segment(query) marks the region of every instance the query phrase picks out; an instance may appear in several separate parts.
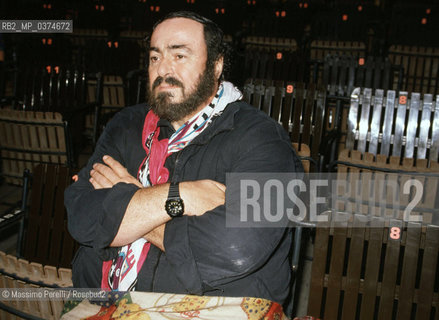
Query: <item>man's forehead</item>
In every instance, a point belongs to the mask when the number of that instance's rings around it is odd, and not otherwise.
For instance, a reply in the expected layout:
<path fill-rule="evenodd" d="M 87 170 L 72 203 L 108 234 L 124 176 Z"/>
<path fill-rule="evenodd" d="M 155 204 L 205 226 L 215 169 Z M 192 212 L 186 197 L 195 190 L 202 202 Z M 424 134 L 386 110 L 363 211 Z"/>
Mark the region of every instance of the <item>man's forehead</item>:
<path fill-rule="evenodd" d="M 166 47 L 166 49 L 171 50 L 181 50 L 191 52 L 194 50 L 192 49 L 190 44 L 181 44 L 176 42 L 175 44 L 171 43 L 169 43 Z M 160 52 L 162 50 L 158 47 L 154 47 L 156 46 L 151 45 L 149 50 L 152 51 Z"/>
<path fill-rule="evenodd" d="M 151 38 L 151 44 L 158 41 L 162 40 L 166 40 L 168 42 L 173 42 L 173 44 L 188 44 L 196 42 L 204 41 L 204 30 L 202 24 L 194 20 L 186 18 L 177 17 L 165 20 L 158 25 L 153 32 Z"/>

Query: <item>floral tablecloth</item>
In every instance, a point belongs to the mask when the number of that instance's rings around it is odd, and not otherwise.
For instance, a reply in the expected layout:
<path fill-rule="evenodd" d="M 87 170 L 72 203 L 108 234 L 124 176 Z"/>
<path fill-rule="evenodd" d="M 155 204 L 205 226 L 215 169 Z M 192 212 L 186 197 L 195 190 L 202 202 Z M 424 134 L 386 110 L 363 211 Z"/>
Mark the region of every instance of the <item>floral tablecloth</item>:
<path fill-rule="evenodd" d="M 259 298 L 243 297 L 216 297 L 140 292 L 129 292 L 120 297 L 116 297 L 115 303 L 106 306 L 102 306 L 90 303 L 89 300 L 66 302 L 61 319 L 65 320 L 78 319 L 98 320 L 99 319 L 144 319 L 148 320 L 171 319 L 201 319 L 212 320 L 237 319 L 260 320 L 288 320 L 280 304 L 271 301 Z"/>

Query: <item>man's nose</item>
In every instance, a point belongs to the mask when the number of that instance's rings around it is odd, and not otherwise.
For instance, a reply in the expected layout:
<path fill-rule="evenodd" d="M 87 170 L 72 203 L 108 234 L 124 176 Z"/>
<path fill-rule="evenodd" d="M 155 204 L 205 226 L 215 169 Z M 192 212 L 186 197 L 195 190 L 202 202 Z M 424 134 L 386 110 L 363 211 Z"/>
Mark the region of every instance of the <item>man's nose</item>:
<path fill-rule="evenodd" d="M 172 64 L 169 58 L 164 57 L 159 61 L 158 70 L 157 68 L 158 75 L 164 78 L 166 78 L 167 75 L 171 75 L 172 73 Z"/>

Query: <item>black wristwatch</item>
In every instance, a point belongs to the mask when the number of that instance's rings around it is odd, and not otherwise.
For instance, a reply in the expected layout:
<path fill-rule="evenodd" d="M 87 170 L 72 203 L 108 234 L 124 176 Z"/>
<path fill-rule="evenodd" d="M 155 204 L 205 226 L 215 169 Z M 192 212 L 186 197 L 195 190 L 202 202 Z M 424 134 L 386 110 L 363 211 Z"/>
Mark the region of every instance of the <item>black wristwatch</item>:
<path fill-rule="evenodd" d="M 165 209 L 168 214 L 171 218 L 179 217 L 183 215 L 184 211 L 184 205 L 183 201 L 180 197 L 179 188 L 179 184 L 177 183 L 171 183 L 169 189 L 168 197 L 165 204 Z"/>

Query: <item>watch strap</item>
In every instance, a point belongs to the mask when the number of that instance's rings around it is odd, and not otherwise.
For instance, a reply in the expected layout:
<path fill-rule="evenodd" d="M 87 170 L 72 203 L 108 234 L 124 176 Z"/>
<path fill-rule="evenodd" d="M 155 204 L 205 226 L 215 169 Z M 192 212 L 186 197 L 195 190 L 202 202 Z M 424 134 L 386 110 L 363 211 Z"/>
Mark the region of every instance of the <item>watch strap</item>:
<path fill-rule="evenodd" d="M 180 198 L 179 185 L 179 183 L 177 182 L 171 182 L 169 189 L 168 195 L 168 199 L 171 199 Z"/>

